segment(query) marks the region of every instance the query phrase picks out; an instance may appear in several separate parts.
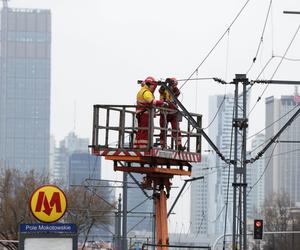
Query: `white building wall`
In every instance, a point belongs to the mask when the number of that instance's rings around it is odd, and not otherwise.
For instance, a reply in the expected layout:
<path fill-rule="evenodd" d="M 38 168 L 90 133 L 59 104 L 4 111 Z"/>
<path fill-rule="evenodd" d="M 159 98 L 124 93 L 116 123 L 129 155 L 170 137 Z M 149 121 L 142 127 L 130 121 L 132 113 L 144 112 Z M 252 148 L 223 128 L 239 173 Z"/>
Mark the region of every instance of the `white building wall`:
<path fill-rule="evenodd" d="M 193 165 L 192 172 L 192 177 L 194 178 L 204 176 L 204 179 L 194 180 L 191 185 L 191 221 L 190 219 L 191 225 L 191 233 L 197 236 L 208 236 L 208 195 L 209 195 L 208 190 L 208 181 L 206 173 L 209 167 L 209 160 L 208 155 L 202 155 L 202 162 L 198 164 Z"/>
<path fill-rule="evenodd" d="M 88 152 L 89 138 L 79 138 L 74 132 L 70 132 L 59 144 L 59 147 L 53 148 L 53 142 L 52 144 L 51 157 L 50 176 L 50 180 L 55 183 L 66 186 L 69 174 L 68 172 L 69 160 L 69 156 L 73 153 L 77 152 L 86 153 Z"/>
<path fill-rule="evenodd" d="M 265 157 L 261 157 L 256 161 L 248 167 L 249 174 L 251 175 L 251 182 L 247 183 L 250 191 L 250 212 L 247 217 L 254 218 L 258 218 L 262 208 L 264 200 L 264 180 L 263 175 L 265 167 Z M 255 157 L 260 150 L 264 147 L 265 138 L 265 134 L 257 134 L 253 139 L 251 145 L 251 157 Z"/>
<path fill-rule="evenodd" d="M 225 233 L 225 225 L 226 203 L 227 205 L 226 233 L 232 232 L 233 198 L 233 190 L 232 186 L 233 180 L 233 166 L 229 166 L 214 153 L 211 153 L 211 163 L 210 167 L 215 171 L 211 171 L 209 179 L 208 177 L 209 201 L 208 221 L 209 225 L 209 235 L 212 241 L 217 237 Z M 224 101 L 224 96 L 210 96 L 209 101 L 209 119 L 210 123 L 214 118 L 214 122 L 210 125 L 208 134 L 211 139 L 219 149 L 226 159 L 234 159 L 234 140 L 232 127 L 234 106 L 234 96 L 231 94 L 227 94 Z M 238 148 L 241 148 L 242 137 L 238 136 Z M 242 116 L 242 111 L 240 107 L 238 110 L 240 119 Z M 240 97 L 239 106 L 242 107 L 242 100 Z M 238 158 L 240 158 L 241 153 L 239 149 L 238 154 Z M 248 92 L 247 100 L 249 100 L 250 92 Z M 247 181 L 249 181 L 250 176 L 247 176 Z M 249 102 L 247 102 L 247 109 L 249 106 Z M 249 203 L 246 208 L 249 210 Z"/>
<path fill-rule="evenodd" d="M 299 168 L 300 158 L 299 143 L 297 143 L 300 139 L 300 121 L 298 117 L 291 125 L 287 127 L 278 140 L 280 141 L 276 144 L 275 150 L 272 145 L 265 154 L 266 159 L 270 159 L 270 162 L 265 160 L 265 166 L 268 165 L 265 176 L 265 195 L 269 197 L 273 193 L 283 193 L 288 195 L 291 199 L 291 207 L 293 202 L 300 202 L 300 166 Z M 296 104 L 299 104 L 294 101 L 294 96 L 283 96 L 279 99 L 272 97 L 266 99 L 266 123 L 266 140 L 275 135 L 278 131 L 297 110 Z"/>

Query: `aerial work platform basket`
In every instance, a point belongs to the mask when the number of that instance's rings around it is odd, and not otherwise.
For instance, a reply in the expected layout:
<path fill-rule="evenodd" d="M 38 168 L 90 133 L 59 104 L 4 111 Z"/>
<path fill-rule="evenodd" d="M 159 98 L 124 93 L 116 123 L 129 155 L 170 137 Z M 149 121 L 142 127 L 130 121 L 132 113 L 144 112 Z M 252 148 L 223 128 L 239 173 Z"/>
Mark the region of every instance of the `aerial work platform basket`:
<path fill-rule="evenodd" d="M 106 157 L 105 159 L 114 161 L 114 170 L 143 173 L 156 173 L 172 175 L 191 175 L 191 163 L 201 162 L 201 133 L 197 129 L 193 129 L 192 125 L 185 119 L 181 117 L 178 111 L 165 108 L 151 107 L 146 108 L 149 115 L 148 127 L 138 128 L 135 110 L 137 106 L 133 105 L 94 105 L 93 116 L 93 135 L 91 148 L 94 155 Z M 180 128 L 182 139 L 182 143 L 187 150 L 181 151 L 177 150 L 174 135 L 178 136 L 178 130 L 174 130 L 170 127 L 161 128 L 159 124 L 160 116 L 165 116 L 171 113 L 177 115 L 180 121 Z M 134 142 L 136 134 L 138 130 L 148 130 L 148 143 L 146 148 L 140 149 L 134 148 Z M 165 147 L 161 147 L 159 141 L 160 133 L 165 133 L 166 143 Z M 202 116 L 198 114 L 191 114 L 195 119 L 201 129 Z"/>
<path fill-rule="evenodd" d="M 193 126 L 179 111 L 172 109 L 153 107 L 143 107 L 143 112 L 147 112 L 148 120 L 147 126 L 139 127 L 136 117 L 136 108 L 141 108 L 133 105 L 94 105 L 93 122 L 93 135 L 91 149 L 92 147 L 92 154 L 105 157 L 105 159 L 114 161 L 114 171 L 133 172 L 145 174 L 140 187 L 153 190 L 153 199 L 155 203 L 155 221 L 157 250 L 168 250 L 169 239 L 168 234 L 167 207 L 167 199 L 169 196 L 172 183 L 171 180 L 174 175 L 191 176 L 192 167 L 191 163 L 201 162 L 201 129 L 202 115 L 190 114 L 194 122 Z M 169 114 L 175 117 L 180 124 L 180 134 L 177 123 L 176 130 L 167 126 L 163 127 L 159 126 L 161 118 L 167 119 Z M 143 148 L 136 148 L 138 143 L 134 144 L 138 131 L 148 131 L 143 136 Z M 181 137 L 181 149 L 184 147 L 185 150 L 178 151 L 179 137 Z M 160 138 L 164 138 L 164 143 L 159 142 Z"/>

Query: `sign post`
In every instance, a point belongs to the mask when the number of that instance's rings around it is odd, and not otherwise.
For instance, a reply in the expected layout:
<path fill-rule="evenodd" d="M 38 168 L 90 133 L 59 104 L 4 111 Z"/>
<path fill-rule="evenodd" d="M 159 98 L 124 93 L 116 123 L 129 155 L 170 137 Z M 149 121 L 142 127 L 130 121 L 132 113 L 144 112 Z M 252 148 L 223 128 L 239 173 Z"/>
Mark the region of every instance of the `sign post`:
<path fill-rule="evenodd" d="M 46 250 L 77 250 L 78 239 L 77 228 L 75 224 L 67 223 L 54 223 L 63 217 L 67 209 L 67 200 L 63 191 L 55 185 L 45 185 L 36 189 L 32 194 L 29 203 L 29 205 L 31 212 L 35 218 L 43 223 L 24 224 L 20 224 L 19 229 L 19 250 L 37 250 L 41 249 Z"/>

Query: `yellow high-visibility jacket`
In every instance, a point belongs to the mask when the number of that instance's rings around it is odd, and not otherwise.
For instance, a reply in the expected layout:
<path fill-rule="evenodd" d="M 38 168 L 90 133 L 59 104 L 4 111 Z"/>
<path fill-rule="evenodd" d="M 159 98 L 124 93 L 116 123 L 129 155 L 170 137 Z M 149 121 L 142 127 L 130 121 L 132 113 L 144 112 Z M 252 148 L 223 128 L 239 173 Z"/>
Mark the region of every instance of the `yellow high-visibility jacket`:
<path fill-rule="evenodd" d="M 176 105 L 173 99 L 173 98 L 167 90 L 162 86 L 161 86 L 159 90 L 160 96 L 160 100 L 162 100 L 169 103 L 171 109 L 172 108 L 176 108 Z M 180 91 L 177 87 L 173 87 L 173 89 L 172 89 L 176 97 L 178 97 L 180 95 Z"/>
<path fill-rule="evenodd" d="M 144 85 L 137 94 L 137 105 L 140 107 L 137 107 L 136 112 L 137 114 L 145 111 L 145 108 L 141 107 L 144 106 L 149 107 L 150 105 L 154 105 L 159 106 L 163 105 L 163 101 L 157 100 L 155 100 L 155 98 L 153 94 L 150 90 L 146 85 Z"/>

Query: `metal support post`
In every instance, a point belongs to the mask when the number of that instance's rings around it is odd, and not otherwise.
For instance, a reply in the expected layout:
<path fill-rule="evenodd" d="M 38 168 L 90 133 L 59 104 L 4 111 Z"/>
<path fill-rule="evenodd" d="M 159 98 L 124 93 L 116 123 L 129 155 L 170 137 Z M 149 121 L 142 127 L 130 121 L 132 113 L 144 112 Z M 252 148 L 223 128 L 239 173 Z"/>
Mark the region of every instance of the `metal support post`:
<path fill-rule="evenodd" d="M 128 246 L 127 241 L 127 199 L 128 183 L 127 185 L 128 174 L 127 172 L 123 172 L 123 215 L 122 232 L 122 250 L 127 250 Z"/>
<path fill-rule="evenodd" d="M 121 247 L 121 216 L 121 195 L 119 195 L 118 204 L 118 208 L 116 213 L 115 211 L 115 249 L 120 249 Z"/>
<path fill-rule="evenodd" d="M 154 194 L 155 191 L 153 191 L 153 216 L 152 231 L 152 241 L 153 247 L 152 245 L 152 250 L 155 250 L 156 238 L 156 212 L 155 201 L 156 203 L 155 199 Z"/>
<path fill-rule="evenodd" d="M 156 230 L 157 246 L 158 244 L 157 250 L 166 250 L 170 249 L 166 246 L 169 244 L 168 232 L 167 213 L 167 209 L 166 204 L 167 206 L 167 200 L 165 191 L 162 189 L 155 195 L 156 209 Z"/>
<path fill-rule="evenodd" d="M 241 186 L 243 192 L 242 196 L 243 200 L 243 215 L 242 220 L 243 226 L 242 224 L 243 229 L 242 231 L 243 239 L 243 249 L 246 250 L 247 248 L 247 196 L 247 180 L 246 176 L 247 172 L 247 158 L 246 160 L 247 154 L 246 149 L 247 137 L 247 126 L 248 128 L 247 121 L 247 108 L 246 104 L 247 100 L 247 90 L 246 88 L 248 83 L 248 79 L 246 79 L 243 83 L 243 120 L 244 124 L 242 127 L 243 132 L 242 157 L 242 172 L 243 178 L 242 176 L 243 182 L 243 186 Z"/>
<path fill-rule="evenodd" d="M 232 246 L 233 250 L 236 250 L 236 225 L 236 216 L 237 210 L 236 212 L 237 204 L 236 198 L 237 194 L 237 190 L 235 185 L 233 188 L 233 226 L 232 233 L 233 231 L 232 242 Z M 238 139 L 237 141 L 238 133 L 238 127 L 236 126 L 234 126 L 234 175 L 233 182 L 236 183 L 237 179 L 237 153 L 238 149 L 237 145 Z M 237 120 L 238 118 L 238 82 L 235 82 L 235 86 L 234 105 L 234 120 Z"/>
<path fill-rule="evenodd" d="M 237 231 L 239 236 L 239 248 L 245 250 L 247 249 L 247 199 L 246 201 L 247 193 L 247 185 L 246 170 L 247 162 L 246 156 L 247 156 L 246 152 L 247 126 L 248 128 L 247 109 L 247 86 L 249 82 L 245 75 L 236 75 L 236 79 L 234 79 L 235 89 L 235 96 L 234 107 L 235 111 L 233 123 L 234 129 L 234 164 L 233 189 L 233 233 L 232 242 L 233 250 L 237 250 Z M 238 114 L 239 101 L 238 86 L 239 82 L 243 84 L 242 105 L 242 116 L 240 119 Z M 241 151 L 240 166 L 238 166 L 238 130 L 242 131 L 242 140 Z M 239 196 L 237 205 L 237 195 Z M 237 217 L 239 222 L 237 224 Z M 237 207 L 239 209 L 237 212 Z"/>

